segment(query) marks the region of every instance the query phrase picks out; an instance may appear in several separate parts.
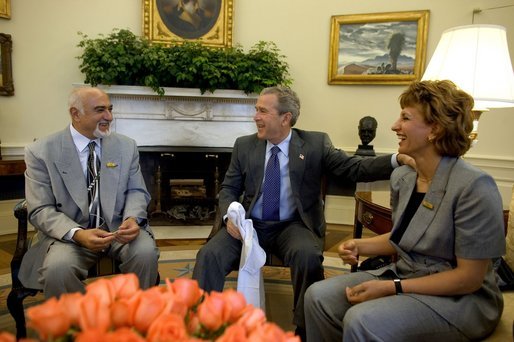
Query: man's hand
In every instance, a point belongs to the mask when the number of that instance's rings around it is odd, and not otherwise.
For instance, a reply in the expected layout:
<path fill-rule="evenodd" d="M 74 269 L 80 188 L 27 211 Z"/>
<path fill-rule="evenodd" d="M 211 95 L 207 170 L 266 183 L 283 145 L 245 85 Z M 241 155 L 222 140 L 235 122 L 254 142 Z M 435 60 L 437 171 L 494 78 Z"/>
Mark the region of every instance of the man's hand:
<path fill-rule="evenodd" d="M 98 228 L 92 229 L 81 229 L 77 230 L 73 236 L 73 240 L 82 246 L 86 248 L 95 252 L 99 252 L 104 250 L 110 246 L 115 237 L 114 234 Z"/>
<path fill-rule="evenodd" d="M 399 154 L 401 153 L 397 154 L 397 160 L 398 164 L 403 165 L 408 165 L 414 169 L 415 171 L 416 169 L 416 165 L 415 160 L 411 157 L 405 154 Z"/>
<path fill-rule="evenodd" d="M 227 225 L 227 232 L 234 238 L 238 240 L 242 240 L 242 237 L 239 230 L 237 226 L 233 224 L 231 220 L 227 220 L 226 227 Z"/>
<path fill-rule="evenodd" d="M 352 238 L 352 240 L 345 241 L 338 246 L 338 253 L 344 264 L 356 265 L 358 262 L 357 258 L 358 254 L 358 250 L 356 242 Z"/>
<path fill-rule="evenodd" d="M 119 227 L 117 231 L 114 233 L 116 241 L 122 244 L 126 244 L 134 240 L 139 234 L 141 229 L 136 221 L 136 218 L 130 217 L 125 220 Z"/>

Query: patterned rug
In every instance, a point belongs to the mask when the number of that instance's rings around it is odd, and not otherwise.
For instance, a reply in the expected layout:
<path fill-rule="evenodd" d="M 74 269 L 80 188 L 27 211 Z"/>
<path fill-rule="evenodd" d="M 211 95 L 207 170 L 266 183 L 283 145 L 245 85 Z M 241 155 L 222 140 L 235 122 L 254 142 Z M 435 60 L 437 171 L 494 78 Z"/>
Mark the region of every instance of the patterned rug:
<path fill-rule="evenodd" d="M 292 289 L 290 281 L 290 273 L 288 268 L 278 267 L 264 267 L 263 270 L 266 298 L 266 311 L 268 320 L 275 322 L 285 329 L 290 330 L 295 328 L 291 325 L 292 296 Z M 159 263 L 159 271 L 162 285 L 165 278 L 173 279 L 181 277 L 191 277 L 195 262 L 196 254 L 200 246 L 191 246 L 160 247 L 161 253 Z M 0 275 L 0 331 L 9 331 L 14 333 L 14 321 L 8 312 L 6 305 L 6 299 L 11 287 L 10 274 Z M 326 278 L 349 272 L 349 268 L 343 265 L 336 253 L 330 252 L 325 252 L 325 259 L 324 264 Z M 25 307 L 39 303 L 45 300 L 41 293 L 33 297 L 28 297 L 24 302 Z M 236 288 L 237 272 L 233 272 L 227 276 L 226 281 L 225 288 Z"/>

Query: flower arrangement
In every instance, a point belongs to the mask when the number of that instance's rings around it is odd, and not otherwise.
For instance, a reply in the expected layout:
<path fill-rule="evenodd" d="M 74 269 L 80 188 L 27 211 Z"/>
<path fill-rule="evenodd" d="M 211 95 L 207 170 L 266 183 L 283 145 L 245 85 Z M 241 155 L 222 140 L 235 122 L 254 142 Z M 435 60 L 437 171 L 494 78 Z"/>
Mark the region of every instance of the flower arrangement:
<path fill-rule="evenodd" d="M 208 294 L 201 290 L 195 280 L 180 277 L 172 282 L 167 278 L 165 286 L 155 286 L 146 290 L 140 289 L 137 277 L 133 274 L 124 274 L 109 278 L 101 278 L 87 285 L 85 294 L 77 293 L 64 294 L 58 299 L 52 298 L 39 305 L 27 309 L 28 327 L 36 331 L 41 341 L 64 341 L 73 340 L 77 342 L 104 341 L 217 341 L 221 342 L 238 341 L 270 341 L 301 342 L 292 332 L 285 332 L 275 324 L 266 321 L 265 313 L 260 309 L 247 304 L 242 294 L 232 289 Z M 15 341 L 15 337 L 7 333 L 0 333 L 0 341 Z M 31 338 L 23 341 L 36 341 Z"/>
<path fill-rule="evenodd" d="M 134 85 L 151 87 L 157 94 L 164 95 L 164 87 L 199 88 L 202 93 L 219 89 L 230 89 L 241 90 L 247 93 L 259 93 L 263 88 L 279 84 L 288 85 L 292 83 L 286 59 L 274 42 L 260 41 L 245 52 L 241 46 L 222 48 L 214 48 L 194 42 L 176 43 L 168 45 L 154 44 L 126 29 L 115 29 L 109 34 L 93 38 L 79 32 L 81 39 L 77 46 L 82 49 L 82 54 L 77 57 L 80 61 L 80 70 L 85 76 L 84 82 L 92 85 L 103 84 Z"/>

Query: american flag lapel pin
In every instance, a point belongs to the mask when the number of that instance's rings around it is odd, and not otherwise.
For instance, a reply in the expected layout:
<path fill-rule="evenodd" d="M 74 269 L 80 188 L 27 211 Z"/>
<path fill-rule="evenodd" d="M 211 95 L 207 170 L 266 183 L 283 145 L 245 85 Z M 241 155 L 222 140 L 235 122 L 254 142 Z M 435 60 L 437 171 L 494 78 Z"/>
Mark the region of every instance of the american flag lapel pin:
<path fill-rule="evenodd" d="M 303 154 L 300 154 L 299 157 L 301 160 L 305 160 L 303 159 L 305 158 Z"/>

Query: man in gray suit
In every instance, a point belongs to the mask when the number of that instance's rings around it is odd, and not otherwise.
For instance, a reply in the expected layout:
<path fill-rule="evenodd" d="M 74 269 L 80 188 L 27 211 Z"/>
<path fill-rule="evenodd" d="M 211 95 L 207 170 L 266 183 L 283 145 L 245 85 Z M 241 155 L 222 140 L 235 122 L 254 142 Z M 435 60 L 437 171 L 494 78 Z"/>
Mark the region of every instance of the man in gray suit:
<path fill-rule="evenodd" d="M 293 322 L 297 327 L 297 334 L 304 338 L 303 296 L 309 285 L 324 278 L 323 261 L 323 245 L 325 233 L 324 204 L 321 195 L 323 175 L 339 177 L 355 182 L 388 179 L 398 159 L 404 161 L 410 159 L 404 155 L 391 155 L 372 158 L 349 157 L 344 151 L 335 149 L 326 133 L 310 132 L 292 128 L 300 115 L 300 102 L 295 92 L 288 88 L 279 86 L 264 89 L 257 100 L 255 119 L 258 133 L 236 139 L 231 160 L 219 193 L 219 208 L 224 215 L 230 203 L 241 199 L 247 218 L 252 218 L 261 245 L 267 253 L 272 253 L 281 258 L 286 266 L 290 267 L 294 294 L 294 315 Z M 193 275 L 205 291 L 223 290 L 225 275 L 238 268 L 242 244 L 238 228 L 229 220 L 225 229 L 220 229 L 198 253 Z M 280 172 L 280 194 L 277 198 L 279 215 L 270 220 L 263 217 L 263 204 L 265 176 L 265 169 L 269 159 L 275 156 L 270 152 L 275 145 L 279 148 L 278 156 Z"/>
<path fill-rule="evenodd" d="M 150 228 L 147 224 L 147 206 L 150 199 L 141 172 L 137 147 L 135 140 L 109 131 L 112 118 L 112 105 L 106 93 L 97 88 L 84 87 L 73 90 L 69 99 L 69 109 L 71 124 L 62 131 L 41 139 L 26 147 L 25 160 L 27 167 L 25 175 L 28 218 L 37 231 L 38 242 L 29 249 L 23 258 L 19 278 L 25 287 L 43 290 L 46 297 L 58 296 L 63 293 L 85 291 L 82 281 L 86 278 L 88 270 L 104 253 L 121 261 L 120 268 L 123 273 L 134 273 L 138 276 L 141 288 L 147 288 L 154 285 L 158 276 L 157 263 L 159 253 Z M 95 177 L 92 181 L 86 180 L 90 169 L 95 168 Z M 88 193 L 97 188 L 96 194 L 89 200 Z M 93 141 L 94 153 L 87 147 Z"/>

